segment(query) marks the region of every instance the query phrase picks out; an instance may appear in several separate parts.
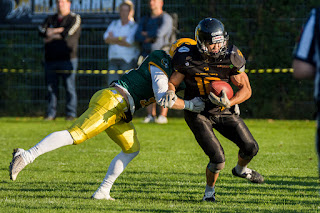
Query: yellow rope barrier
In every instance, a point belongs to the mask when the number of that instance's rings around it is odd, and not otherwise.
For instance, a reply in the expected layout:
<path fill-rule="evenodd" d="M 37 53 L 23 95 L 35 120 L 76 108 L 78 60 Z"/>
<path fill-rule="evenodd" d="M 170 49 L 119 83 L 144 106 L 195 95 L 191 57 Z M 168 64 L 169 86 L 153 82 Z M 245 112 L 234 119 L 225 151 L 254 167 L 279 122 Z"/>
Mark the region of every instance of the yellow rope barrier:
<path fill-rule="evenodd" d="M 266 69 L 245 69 L 245 72 L 248 73 L 258 74 L 267 73 L 293 73 L 293 68 L 275 68 L 273 69 L 270 68 Z M 94 70 L 82 70 L 72 71 L 70 72 L 75 72 L 78 74 L 113 74 L 117 73 L 118 74 L 122 74 L 127 72 L 130 70 L 100 70 L 96 69 Z M 8 68 L 0 68 L 0 73 L 29 73 L 36 72 L 38 73 L 40 71 L 34 71 L 30 69 L 24 69 L 18 68 L 20 69 Z M 64 73 L 68 73 L 71 71 L 69 70 L 61 70 L 56 72 Z"/>

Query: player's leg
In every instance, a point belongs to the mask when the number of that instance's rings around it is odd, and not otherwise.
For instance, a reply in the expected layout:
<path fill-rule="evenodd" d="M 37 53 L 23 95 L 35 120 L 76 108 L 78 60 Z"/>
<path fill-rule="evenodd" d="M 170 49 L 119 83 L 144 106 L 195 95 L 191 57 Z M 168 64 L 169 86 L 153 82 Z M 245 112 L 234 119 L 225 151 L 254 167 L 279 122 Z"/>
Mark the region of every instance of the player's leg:
<path fill-rule="evenodd" d="M 75 144 L 79 144 L 90 138 L 91 138 L 118 122 L 124 117 L 124 110 L 128 108 L 125 100 L 114 88 L 108 88 L 110 89 L 101 90 L 95 93 L 91 99 L 89 104 L 89 108 L 78 118 L 68 130 L 53 133 L 42 140 L 33 147 L 26 151 L 22 149 L 14 149 L 13 158 L 9 168 L 10 172 L 10 179 L 15 180 L 20 171 L 27 165 L 35 160 L 39 156 L 43 154 L 67 145 Z"/>
<path fill-rule="evenodd" d="M 221 116 L 221 123 L 214 125 L 214 128 L 219 131 L 222 135 L 235 143 L 239 147 L 238 162 L 236 166 L 232 171 L 233 175 L 247 179 L 254 183 L 264 183 L 264 177 L 254 170 L 247 168 L 247 165 L 258 152 L 259 148 L 257 143 L 248 128 L 244 122 L 238 115 L 234 115 L 226 116 Z"/>
<path fill-rule="evenodd" d="M 38 143 L 33 147 L 28 150 L 25 150 L 20 148 L 14 149 L 12 162 L 11 162 L 9 167 L 10 175 L 10 179 L 15 180 L 16 180 L 17 176 L 22 169 L 27 165 L 31 163 L 40 155 L 45 153 L 67 145 L 72 145 L 73 143 L 73 139 L 70 134 L 67 130 L 63 130 L 65 131 L 61 131 L 55 132 L 50 134 Z"/>
<path fill-rule="evenodd" d="M 212 121 L 200 114 L 187 111 L 184 112 L 185 119 L 189 127 L 193 133 L 198 143 L 205 153 L 209 156 L 210 161 L 206 168 L 206 175 L 207 183 L 205 193 L 203 200 L 208 201 L 215 201 L 215 184 L 218 178 L 220 171 L 224 168 L 225 160 L 224 151 L 220 143 L 216 137 L 212 129 Z"/>
<path fill-rule="evenodd" d="M 113 200 L 110 195 L 110 191 L 115 181 L 124 170 L 131 160 L 138 155 L 140 148 L 139 142 L 137 136 L 137 134 L 132 122 L 127 123 L 121 120 L 120 122 L 108 128 L 106 131 L 110 138 L 118 144 L 122 149 L 122 150 L 112 161 L 109 166 L 107 173 L 100 186 L 92 196 L 92 198 L 97 199 L 102 199 Z"/>

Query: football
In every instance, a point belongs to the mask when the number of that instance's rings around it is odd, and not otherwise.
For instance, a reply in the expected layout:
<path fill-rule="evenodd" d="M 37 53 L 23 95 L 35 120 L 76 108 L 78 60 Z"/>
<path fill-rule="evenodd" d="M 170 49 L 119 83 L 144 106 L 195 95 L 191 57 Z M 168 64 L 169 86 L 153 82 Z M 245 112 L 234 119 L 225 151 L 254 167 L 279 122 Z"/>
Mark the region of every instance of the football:
<path fill-rule="evenodd" d="M 212 92 L 219 97 L 221 97 L 222 93 L 221 92 L 223 89 L 226 93 L 229 100 L 230 99 L 232 98 L 234 93 L 232 88 L 230 84 L 224 81 L 217 80 L 219 81 L 212 81 L 210 84 L 210 91 Z"/>

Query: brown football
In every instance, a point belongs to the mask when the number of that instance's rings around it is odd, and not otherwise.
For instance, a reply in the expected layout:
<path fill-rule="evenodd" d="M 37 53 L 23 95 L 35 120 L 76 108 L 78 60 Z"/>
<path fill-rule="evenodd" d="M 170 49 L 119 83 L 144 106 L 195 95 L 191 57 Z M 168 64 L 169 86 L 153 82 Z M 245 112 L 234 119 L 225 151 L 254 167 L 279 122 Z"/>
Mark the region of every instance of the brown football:
<path fill-rule="evenodd" d="M 219 81 L 213 81 L 209 84 L 211 85 L 210 87 L 210 91 L 212 92 L 219 97 L 221 97 L 222 93 L 221 92 L 223 89 L 226 93 L 229 100 L 230 99 L 233 97 L 234 93 L 232 88 L 230 84 L 224 81 L 217 80 Z"/>

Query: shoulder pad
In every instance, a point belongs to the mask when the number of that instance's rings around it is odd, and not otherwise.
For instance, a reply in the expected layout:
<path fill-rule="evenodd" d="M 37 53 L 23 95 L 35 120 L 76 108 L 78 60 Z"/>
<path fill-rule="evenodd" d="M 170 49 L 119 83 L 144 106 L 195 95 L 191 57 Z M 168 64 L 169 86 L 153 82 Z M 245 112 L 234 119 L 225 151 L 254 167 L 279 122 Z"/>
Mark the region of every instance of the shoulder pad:
<path fill-rule="evenodd" d="M 151 52 L 149 56 L 148 57 L 149 64 L 152 64 L 159 67 L 162 67 L 162 69 L 167 69 L 171 67 L 171 58 L 165 51 L 161 50 L 156 50 L 152 52 Z"/>
<path fill-rule="evenodd" d="M 187 45 L 183 44 L 182 46 L 178 47 L 178 48 L 175 53 L 172 59 L 172 62 L 175 68 L 180 67 L 184 67 L 186 63 L 187 60 L 193 57 L 193 53 L 194 53 L 192 45 Z"/>
<path fill-rule="evenodd" d="M 242 53 L 237 47 L 233 45 L 232 48 L 231 52 L 230 53 L 230 59 L 233 65 L 239 69 L 243 67 L 245 65 L 246 61 Z"/>

